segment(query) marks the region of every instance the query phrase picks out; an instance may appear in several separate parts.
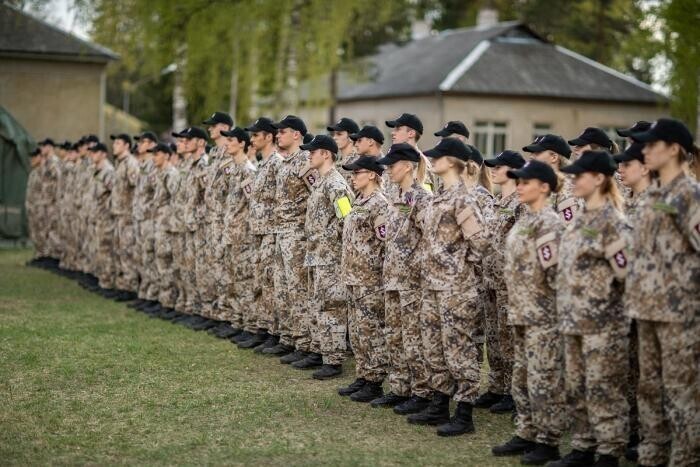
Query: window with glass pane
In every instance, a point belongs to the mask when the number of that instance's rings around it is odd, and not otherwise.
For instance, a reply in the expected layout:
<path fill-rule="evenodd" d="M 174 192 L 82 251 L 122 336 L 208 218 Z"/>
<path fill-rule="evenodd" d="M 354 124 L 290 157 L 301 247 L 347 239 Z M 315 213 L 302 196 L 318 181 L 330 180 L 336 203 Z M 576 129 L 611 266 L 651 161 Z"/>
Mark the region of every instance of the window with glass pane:
<path fill-rule="evenodd" d="M 474 144 L 485 157 L 490 157 L 503 151 L 507 145 L 507 123 L 503 122 L 475 121 Z"/>
<path fill-rule="evenodd" d="M 535 123 L 533 127 L 533 132 L 532 141 L 533 141 L 540 136 L 542 136 L 551 132 L 551 125 L 547 123 Z"/>

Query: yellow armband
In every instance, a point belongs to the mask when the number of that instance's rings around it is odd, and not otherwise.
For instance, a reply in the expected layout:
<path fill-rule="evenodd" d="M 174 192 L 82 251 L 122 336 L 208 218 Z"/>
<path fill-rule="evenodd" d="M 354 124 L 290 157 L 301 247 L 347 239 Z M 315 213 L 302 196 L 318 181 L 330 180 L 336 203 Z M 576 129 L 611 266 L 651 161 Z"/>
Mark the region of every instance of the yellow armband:
<path fill-rule="evenodd" d="M 343 219 L 351 212 L 352 208 L 350 200 L 347 196 L 343 196 L 334 202 L 335 207 L 336 215 L 339 219 Z"/>

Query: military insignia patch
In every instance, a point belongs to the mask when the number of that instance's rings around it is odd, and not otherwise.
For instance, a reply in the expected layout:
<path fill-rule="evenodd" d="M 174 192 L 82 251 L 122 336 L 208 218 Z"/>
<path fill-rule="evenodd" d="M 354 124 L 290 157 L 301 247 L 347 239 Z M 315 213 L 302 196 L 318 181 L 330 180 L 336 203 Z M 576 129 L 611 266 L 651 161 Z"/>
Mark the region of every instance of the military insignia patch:
<path fill-rule="evenodd" d="M 374 228 L 376 237 L 380 240 L 385 241 L 387 236 L 387 231 L 386 222 L 384 216 L 380 215 L 375 219 L 374 224 Z"/>
<path fill-rule="evenodd" d="M 568 223 L 574 218 L 576 205 L 576 198 L 570 198 L 558 204 L 557 208 L 561 215 L 564 221 Z"/>
<path fill-rule="evenodd" d="M 241 185 L 242 189 L 243 192 L 246 197 L 250 197 L 252 193 L 253 185 L 253 180 L 249 178 L 245 180 L 244 180 Z"/>
<path fill-rule="evenodd" d="M 556 235 L 553 231 L 549 233 L 541 236 L 535 241 L 539 261 L 542 268 L 545 269 L 557 264 L 558 260 L 558 248 Z"/>
<path fill-rule="evenodd" d="M 224 170 L 225 174 L 227 174 L 227 175 L 231 173 L 231 167 L 226 167 Z"/>
<path fill-rule="evenodd" d="M 698 210 L 695 215 L 691 217 L 689 224 L 690 230 L 690 242 L 695 246 L 696 250 L 700 248 L 700 210 Z"/>
<path fill-rule="evenodd" d="M 628 261 L 625 252 L 626 243 L 624 239 L 618 239 L 618 240 L 609 245 L 605 249 L 605 254 L 608 259 L 616 278 L 621 279 L 626 278 Z"/>

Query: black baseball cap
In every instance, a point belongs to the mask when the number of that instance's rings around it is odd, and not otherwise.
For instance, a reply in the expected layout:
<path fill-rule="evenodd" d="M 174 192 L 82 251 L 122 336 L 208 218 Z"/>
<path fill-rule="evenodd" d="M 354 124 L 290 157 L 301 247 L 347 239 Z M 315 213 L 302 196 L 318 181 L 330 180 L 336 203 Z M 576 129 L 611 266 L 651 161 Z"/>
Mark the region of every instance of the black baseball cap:
<path fill-rule="evenodd" d="M 134 137 L 134 139 L 138 141 L 143 139 L 147 139 L 157 143 L 158 139 L 155 133 L 150 131 L 145 131 L 147 132 L 142 132 L 141 134 Z"/>
<path fill-rule="evenodd" d="M 208 135 L 207 135 L 206 131 L 201 128 L 197 127 L 189 127 L 181 136 L 187 139 L 192 139 L 197 138 L 207 140 Z"/>
<path fill-rule="evenodd" d="M 526 162 L 522 155 L 518 152 L 509 150 L 505 150 L 499 154 L 494 158 L 490 159 L 485 159 L 484 164 L 489 167 L 506 166 L 514 169 L 518 169 L 524 166 Z"/>
<path fill-rule="evenodd" d="M 549 164 L 535 160 L 529 160 L 522 168 L 508 171 L 507 176 L 512 179 L 536 179 L 548 184 L 552 192 L 557 189 L 557 177 L 553 169 Z"/>
<path fill-rule="evenodd" d="M 270 133 L 275 133 L 278 129 L 274 126 L 274 122 L 270 118 L 264 117 L 260 117 L 250 126 L 245 128 L 246 131 L 251 132 L 257 132 L 264 131 Z"/>
<path fill-rule="evenodd" d="M 642 152 L 644 145 L 644 143 L 634 142 L 626 148 L 624 152 L 612 156 L 617 163 L 626 162 L 633 160 L 637 160 L 643 164 L 644 162 L 644 156 Z"/>
<path fill-rule="evenodd" d="M 677 143 L 687 151 L 692 153 L 693 147 L 693 136 L 686 126 L 679 120 L 668 118 L 661 118 L 652 124 L 649 129 L 643 132 L 633 133 L 630 137 L 635 141 L 646 143 L 654 142 L 660 140 L 669 143 Z"/>
<path fill-rule="evenodd" d="M 358 132 L 350 135 L 350 138 L 354 141 L 356 141 L 363 137 L 369 138 L 374 140 L 381 145 L 384 143 L 384 136 L 382 132 L 376 126 L 366 125 Z"/>
<path fill-rule="evenodd" d="M 244 129 L 240 127 L 236 127 L 231 130 L 227 131 L 220 131 L 221 135 L 228 137 L 235 137 L 240 141 L 249 144 L 250 142 L 250 137 L 248 133 Z"/>
<path fill-rule="evenodd" d="M 610 176 L 614 174 L 617 169 L 617 164 L 610 153 L 606 151 L 585 151 L 576 161 L 571 164 L 564 167 L 560 168 L 560 172 L 571 174 L 580 174 L 586 172 L 592 172 L 599 173 Z"/>
<path fill-rule="evenodd" d="M 55 142 L 50 138 L 46 138 L 43 140 L 38 142 L 37 144 L 40 146 L 46 145 L 55 146 Z"/>
<path fill-rule="evenodd" d="M 302 144 L 307 144 L 311 142 L 313 140 L 314 136 L 314 135 L 310 133 L 306 133 L 305 135 L 304 133 L 302 140 Z"/>
<path fill-rule="evenodd" d="M 299 132 L 303 135 L 307 133 L 307 128 L 305 124 L 302 119 L 294 115 L 288 115 L 279 122 L 273 124 L 274 127 L 278 129 L 289 128 Z"/>
<path fill-rule="evenodd" d="M 72 146 L 72 143 L 69 141 L 67 140 L 65 141 L 59 145 L 60 148 L 65 150 L 69 150 Z"/>
<path fill-rule="evenodd" d="M 207 125 L 214 125 L 220 123 L 226 124 L 233 127 L 233 120 L 231 116 L 227 113 L 223 112 L 214 112 L 210 117 L 202 122 L 202 124 Z"/>
<path fill-rule="evenodd" d="M 180 132 L 171 132 L 171 134 L 173 137 L 180 138 L 184 138 L 189 128 L 186 128 Z"/>
<path fill-rule="evenodd" d="M 84 137 L 83 144 L 94 143 L 98 143 L 100 142 L 98 137 L 96 135 L 92 134 L 91 134 Z"/>
<path fill-rule="evenodd" d="M 619 136 L 626 137 L 630 137 L 634 133 L 638 133 L 646 131 L 651 127 L 651 123 L 646 121 L 637 121 L 632 127 L 624 129 L 617 129 L 616 131 Z"/>
<path fill-rule="evenodd" d="M 104 143 L 98 142 L 92 146 L 89 150 L 91 152 L 98 152 L 102 151 L 104 152 L 108 152 L 108 148 L 107 147 Z"/>
<path fill-rule="evenodd" d="M 348 171 L 352 171 L 364 169 L 372 171 L 378 174 L 378 175 L 382 175 L 384 170 L 383 166 L 380 164 L 378 159 L 372 156 L 362 156 L 355 159 L 355 160 L 348 164 L 343 165 L 342 168 Z"/>
<path fill-rule="evenodd" d="M 422 135 L 423 131 L 423 125 L 420 119 L 416 115 L 407 113 L 404 113 L 395 120 L 390 120 L 385 122 L 387 126 L 393 128 L 401 126 L 406 126 L 413 129 Z"/>
<path fill-rule="evenodd" d="M 606 133 L 602 129 L 594 127 L 588 127 L 578 137 L 568 141 L 569 145 L 574 146 L 584 146 L 588 144 L 594 144 L 609 149 L 612 147 L 612 142 Z"/>
<path fill-rule="evenodd" d="M 464 123 L 460 121 L 449 121 L 442 129 L 434 133 L 435 136 L 442 137 L 446 137 L 452 134 L 457 134 L 462 135 L 468 138 L 470 134 L 469 131 Z"/>
<path fill-rule="evenodd" d="M 419 152 L 411 145 L 407 143 L 399 143 L 391 146 L 387 154 L 383 157 L 377 160 L 378 163 L 382 165 L 392 165 L 397 162 L 403 160 L 414 162 L 419 162 L 421 156 Z"/>
<path fill-rule="evenodd" d="M 131 145 L 132 141 L 131 137 L 127 134 L 123 133 L 114 135 L 110 135 L 110 139 L 113 140 L 119 139 L 122 140 L 128 144 Z"/>
<path fill-rule="evenodd" d="M 317 135 L 307 144 L 302 144 L 300 147 L 302 150 L 311 151 L 319 149 L 324 149 L 329 151 L 334 154 L 338 152 L 338 147 L 333 138 L 327 135 Z"/>
<path fill-rule="evenodd" d="M 148 152 L 154 153 L 159 152 L 163 152 L 168 154 L 172 154 L 172 150 L 169 144 L 163 143 L 159 143 L 147 151 Z"/>
<path fill-rule="evenodd" d="M 550 150 L 569 159 L 571 153 L 571 149 L 565 140 L 560 136 L 551 134 L 547 134 L 538 137 L 529 145 L 522 148 L 523 152 L 536 153 L 542 152 L 546 150 Z"/>
<path fill-rule="evenodd" d="M 345 131 L 350 134 L 359 133 L 360 129 L 357 123 L 353 120 L 349 118 L 342 118 L 335 124 L 327 126 L 327 131 L 331 132 L 334 131 Z"/>
<path fill-rule="evenodd" d="M 446 156 L 450 156 L 455 157 L 466 162 L 472 158 L 473 150 L 459 140 L 454 138 L 444 138 L 433 148 L 424 152 L 424 155 L 431 158 L 438 158 Z"/>

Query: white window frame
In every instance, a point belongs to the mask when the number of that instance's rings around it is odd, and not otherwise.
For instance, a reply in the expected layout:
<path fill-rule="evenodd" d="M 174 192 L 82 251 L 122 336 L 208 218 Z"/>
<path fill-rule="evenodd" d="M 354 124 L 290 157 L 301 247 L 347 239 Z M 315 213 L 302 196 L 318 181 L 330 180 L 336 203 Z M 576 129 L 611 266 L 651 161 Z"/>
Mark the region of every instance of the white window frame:
<path fill-rule="evenodd" d="M 507 121 L 475 120 L 473 141 L 475 146 L 480 150 L 485 157 L 490 157 L 504 150 L 508 147 L 508 130 L 509 126 Z M 503 136 L 503 148 L 496 149 L 495 141 L 497 136 Z M 485 146 L 480 147 L 479 144 L 482 135 L 485 135 L 486 141 Z"/>

